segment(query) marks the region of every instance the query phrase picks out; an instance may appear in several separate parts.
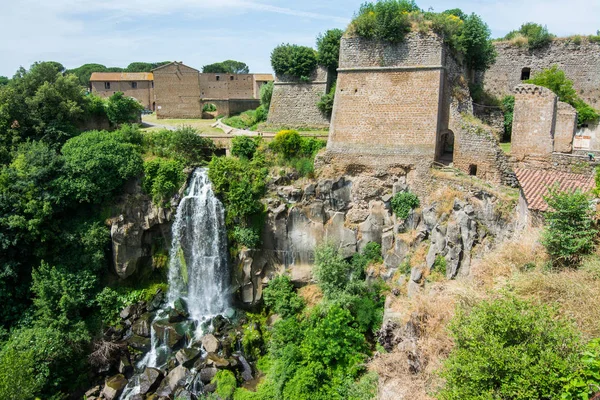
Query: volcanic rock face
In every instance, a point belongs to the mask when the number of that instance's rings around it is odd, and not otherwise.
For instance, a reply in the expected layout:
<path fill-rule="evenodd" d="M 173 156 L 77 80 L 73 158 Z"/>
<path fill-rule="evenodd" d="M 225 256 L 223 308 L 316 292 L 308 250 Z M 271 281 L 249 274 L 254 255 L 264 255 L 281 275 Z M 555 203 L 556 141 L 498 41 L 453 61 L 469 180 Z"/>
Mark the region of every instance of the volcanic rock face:
<path fill-rule="evenodd" d="M 297 287 L 311 283 L 315 249 L 319 244 L 328 243 L 336 247 L 344 257 L 350 257 L 371 242 L 381 243 L 384 264 L 378 275 L 387 280 L 397 277 L 400 269 L 410 295 L 417 293 L 424 280 L 434 267 L 446 269 L 438 272 L 451 279 L 469 274 L 472 256 L 493 242 L 511 236 L 514 229 L 511 215 L 501 215 L 498 211 L 503 201 L 491 193 L 474 187 L 458 188 L 465 195 L 459 197 L 430 196 L 423 187 L 412 187 L 408 175 L 400 170 L 395 173 L 361 174 L 333 179 L 324 179 L 297 187 L 285 181 L 283 187 L 278 180 L 272 182 L 269 192 L 278 194 L 265 200 L 268 211 L 262 234 L 261 249 L 241 251 L 238 256 L 235 281 L 240 289 L 241 300 L 248 305 L 258 304 L 262 297 L 262 288 L 274 275 L 285 270 Z M 398 219 L 391 210 L 391 200 L 396 193 L 409 190 L 420 194 L 421 208 L 411 211 L 405 220 Z M 423 259 L 409 266 L 412 270 L 405 271 L 408 259 L 419 249 L 424 255 Z"/>

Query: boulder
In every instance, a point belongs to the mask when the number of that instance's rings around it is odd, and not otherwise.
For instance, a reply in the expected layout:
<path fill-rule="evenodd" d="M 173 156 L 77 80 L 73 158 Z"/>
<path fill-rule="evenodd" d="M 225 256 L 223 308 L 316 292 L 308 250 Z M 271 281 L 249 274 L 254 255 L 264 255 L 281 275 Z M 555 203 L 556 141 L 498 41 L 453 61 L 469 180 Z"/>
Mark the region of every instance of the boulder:
<path fill-rule="evenodd" d="M 155 331 L 156 336 L 160 342 L 166 344 L 170 348 L 174 348 L 183 338 L 185 333 L 183 328 L 182 323 L 170 323 L 167 321 L 161 320 L 163 321 L 157 321 L 153 323 L 153 327 Z"/>
<path fill-rule="evenodd" d="M 88 398 L 95 396 L 97 397 L 100 393 L 101 392 L 101 388 L 100 386 L 96 386 L 92 388 L 85 392 L 85 397 Z"/>
<path fill-rule="evenodd" d="M 186 348 L 179 350 L 176 354 L 176 359 L 179 364 L 184 366 L 187 368 L 191 368 L 194 364 L 195 360 L 199 357 L 201 353 L 200 350 L 193 348 Z"/>
<path fill-rule="evenodd" d="M 124 355 L 120 358 L 118 369 L 119 373 L 125 375 L 126 377 L 130 377 L 134 370 L 132 365 L 128 357 Z"/>
<path fill-rule="evenodd" d="M 143 352 L 148 352 L 151 348 L 151 342 L 150 338 L 142 337 L 134 334 L 128 339 L 127 340 L 127 344 L 136 350 Z"/>
<path fill-rule="evenodd" d="M 152 316 L 150 313 L 146 313 L 141 316 L 133 323 L 132 328 L 133 333 L 139 336 L 149 338 L 151 335 L 151 322 Z"/>
<path fill-rule="evenodd" d="M 185 300 L 181 298 L 179 298 L 174 301 L 174 305 L 173 307 L 176 312 L 187 319 L 189 316 L 188 308 L 187 304 Z"/>
<path fill-rule="evenodd" d="M 200 378 L 202 382 L 206 384 L 210 382 L 213 379 L 217 372 L 217 368 L 213 366 L 209 367 L 201 368 L 200 373 Z"/>
<path fill-rule="evenodd" d="M 209 364 L 211 363 L 218 368 L 223 368 L 228 367 L 230 363 L 224 358 L 220 357 L 217 355 L 213 353 L 209 353 L 207 357 L 207 363 Z"/>
<path fill-rule="evenodd" d="M 201 338 L 202 346 L 208 354 L 209 353 L 216 353 L 219 349 L 220 344 L 218 340 L 215 336 L 211 334 L 207 334 Z"/>
<path fill-rule="evenodd" d="M 163 377 L 163 374 L 159 369 L 147 367 L 139 376 L 139 380 L 140 394 L 144 395 L 150 392 L 154 392 L 158 387 Z"/>
<path fill-rule="evenodd" d="M 193 400 L 192 394 L 187 390 L 184 388 L 179 388 L 175 393 L 175 399 L 180 400 Z"/>
<path fill-rule="evenodd" d="M 105 386 L 101 394 L 108 400 L 114 400 L 118 398 L 127 384 L 128 382 L 126 378 L 121 374 L 119 374 L 106 379 Z"/>
<path fill-rule="evenodd" d="M 186 368 L 180 365 L 171 370 L 166 377 L 162 382 L 159 387 L 155 393 L 161 396 L 166 397 L 170 397 L 176 390 L 180 386 L 184 385 L 187 379 L 190 375 L 190 371 Z"/>

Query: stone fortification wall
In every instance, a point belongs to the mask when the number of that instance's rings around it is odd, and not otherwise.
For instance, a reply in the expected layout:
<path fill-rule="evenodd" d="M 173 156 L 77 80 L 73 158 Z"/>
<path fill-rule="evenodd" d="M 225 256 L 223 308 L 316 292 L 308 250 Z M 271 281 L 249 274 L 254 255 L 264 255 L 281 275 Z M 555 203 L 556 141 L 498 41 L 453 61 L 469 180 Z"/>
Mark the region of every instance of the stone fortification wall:
<path fill-rule="evenodd" d="M 200 95 L 202 98 L 223 99 L 250 99 L 254 98 L 254 75 L 250 74 L 225 74 L 201 73 L 199 77 L 200 87 Z"/>
<path fill-rule="evenodd" d="M 577 124 L 577 113 L 574 107 L 566 103 L 559 101 L 557 105 L 554 138 L 554 152 L 571 153 L 573 148 L 573 142 Z"/>
<path fill-rule="evenodd" d="M 272 126 L 281 127 L 299 128 L 306 127 L 325 128 L 329 126 L 329 120 L 317 107 L 317 103 L 327 92 L 329 88 L 327 70 L 322 67 L 318 67 L 313 74 L 309 82 L 303 82 L 296 79 L 284 76 L 277 76 L 274 85 L 267 123 Z"/>
<path fill-rule="evenodd" d="M 531 51 L 525 47 L 519 47 L 507 42 L 498 42 L 494 44 L 498 54 L 496 62 L 483 74 L 479 78 L 484 84 L 486 90 L 499 97 L 510 94 L 515 86 L 521 83 L 521 75 L 523 68 L 530 68 L 531 76 L 535 73 L 555 65 L 565 71 L 567 77 L 573 81 L 579 96 L 595 108 L 600 110 L 600 43 L 589 42 L 586 38 L 578 45 L 567 39 L 556 39 L 547 47 Z"/>
<path fill-rule="evenodd" d="M 154 91 L 155 97 L 157 118 L 201 118 L 201 110 L 199 76 L 199 71 L 179 63 L 172 63 L 154 70 L 154 77 L 155 87 Z"/>
<path fill-rule="evenodd" d="M 392 45 L 353 37 L 342 39 L 335 99 L 327 151 L 341 153 L 392 155 L 399 161 L 411 164 L 419 159 L 434 160 L 442 116 L 440 110 L 442 106 L 444 47 L 441 38 L 433 34 L 410 33 L 402 43 Z"/>
<path fill-rule="evenodd" d="M 513 122 L 511 155 L 519 160 L 529 156 L 546 156 L 551 154 L 554 149 L 554 132 L 557 102 L 557 96 L 549 89 L 529 84 L 523 84 L 515 87 L 515 104 Z"/>

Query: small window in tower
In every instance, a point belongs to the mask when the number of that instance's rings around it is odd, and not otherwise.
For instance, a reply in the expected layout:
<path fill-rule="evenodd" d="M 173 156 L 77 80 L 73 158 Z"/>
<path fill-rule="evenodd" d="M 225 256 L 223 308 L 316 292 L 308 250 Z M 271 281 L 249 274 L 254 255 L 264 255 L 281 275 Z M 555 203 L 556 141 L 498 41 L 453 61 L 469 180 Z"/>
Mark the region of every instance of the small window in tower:
<path fill-rule="evenodd" d="M 220 76 L 216 76 L 216 81 L 219 81 L 220 80 Z"/>
<path fill-rule="evenodd" d="M 477 165 L 472 164 L 470 165 L 469 166 L 469 175 L 474 176 L 478 175 L 477 174 Z"/>
<path fill-rule="evenodd" d="M 131 82 L 131 85 L 132 89 L 136 89 L 137 87 L 137 82 Z"/>
<path fill-rule="evenodd" d="M 527 80 L 531 79 L 530 78 L 531 73 L 531 69 L 527 67 L 525 68 L 523 68 L 521 74 L 521 79 L 522 81 Z"/>
<path fill-rule="evenodd" d="M 230 76 L 230 80 L 234 81 L 232 80 L 234 80 L 234 76 L 232 76 L 234 75 Z"/>
<path fill-rule="evenodd" d="M 151 82 L 151 87 L 154 88 L 154 81 Z"/>
<path fill-rule="evenodd" d="M 109 90 L 110 88 L 110 82 L 104 82 L 104 86 L 106 90 Z"/>

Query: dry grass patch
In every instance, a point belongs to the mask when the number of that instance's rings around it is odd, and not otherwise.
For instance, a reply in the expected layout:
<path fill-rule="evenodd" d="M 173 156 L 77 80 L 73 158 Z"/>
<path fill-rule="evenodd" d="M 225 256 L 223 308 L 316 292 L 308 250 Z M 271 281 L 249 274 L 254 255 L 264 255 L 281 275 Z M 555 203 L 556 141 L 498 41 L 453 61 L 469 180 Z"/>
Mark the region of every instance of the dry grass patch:
<path fill-rule="evenodd" d="M 436 203 L 436 213 L 439 219 L 444 213 L 449 214 L 453 210 L 455 199 L 459 198 L 457 199 L 464 201 L 466 197 L 464 192 L 458 190 L 451 187 L 446 186 L 439 189 L 430 196 L 430 203 Z"/>
<path fill-rule="evenodd" d="M 323 294 L 319 286 L 315 284 L 311 284 L 298 289 L 297 293 L 305 302 L 308 307 L 312 307 L 320 303 L 323 298 Z"/>

